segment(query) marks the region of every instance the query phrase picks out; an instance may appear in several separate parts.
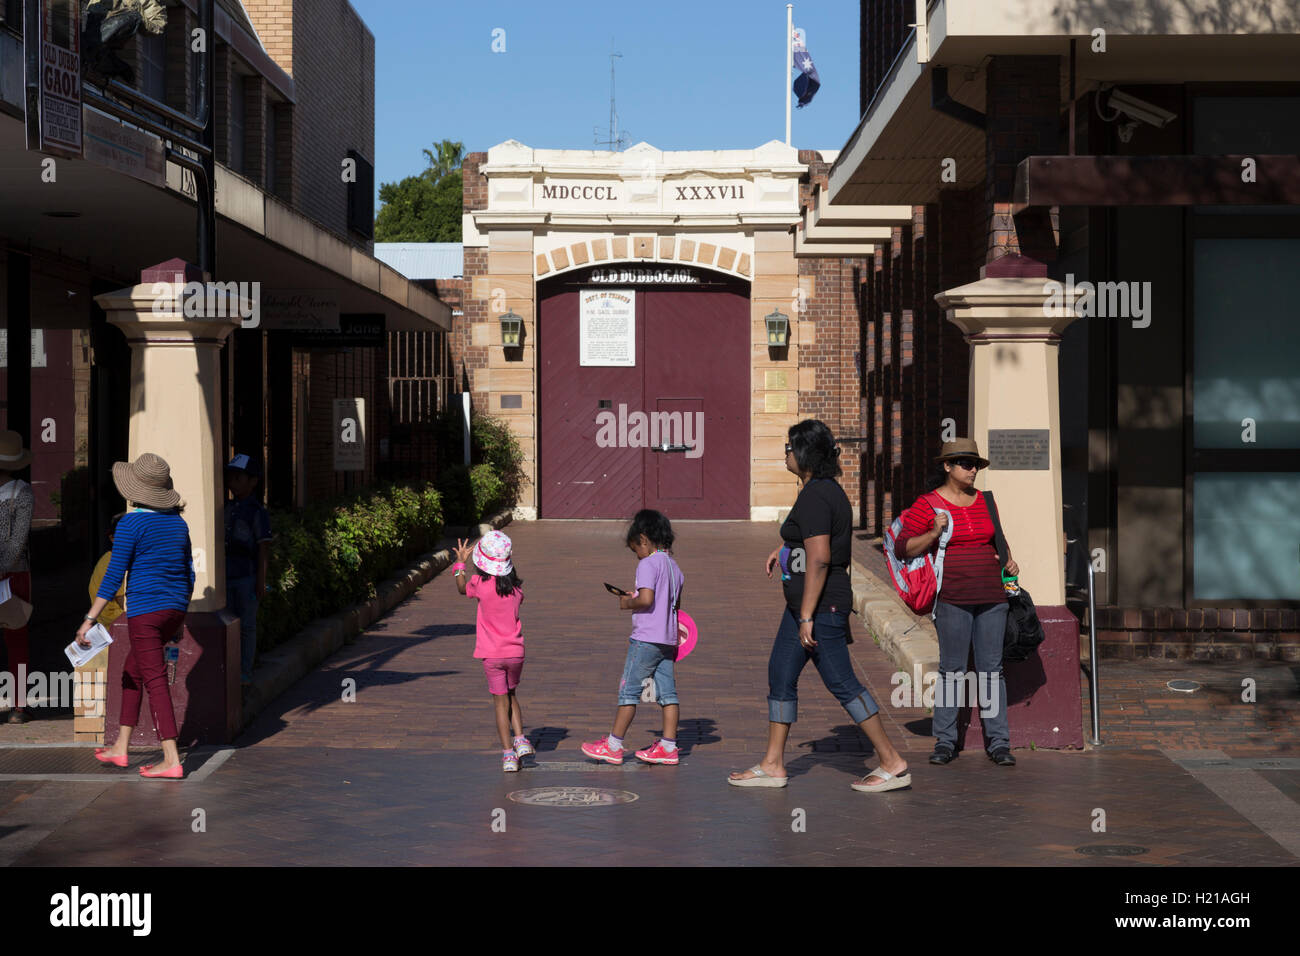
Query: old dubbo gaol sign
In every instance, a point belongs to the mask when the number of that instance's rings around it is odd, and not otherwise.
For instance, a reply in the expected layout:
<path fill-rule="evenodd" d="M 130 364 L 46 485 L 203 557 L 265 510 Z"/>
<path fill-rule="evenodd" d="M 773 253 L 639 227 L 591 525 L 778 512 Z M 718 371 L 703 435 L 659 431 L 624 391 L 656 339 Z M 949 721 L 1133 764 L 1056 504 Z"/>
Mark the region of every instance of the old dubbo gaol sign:
<path fill-rule="evenodd" d="M 26 104 L 27 112 L 27 148 L 58 155 L 77 157 L 82 156 L 81 47 L 81 0 L 40 0 L 38 22 L 24 24 L 24 40 L 29 68 Z M 36 53 L 36 77 L 31 76 L 33 45 Z"/>

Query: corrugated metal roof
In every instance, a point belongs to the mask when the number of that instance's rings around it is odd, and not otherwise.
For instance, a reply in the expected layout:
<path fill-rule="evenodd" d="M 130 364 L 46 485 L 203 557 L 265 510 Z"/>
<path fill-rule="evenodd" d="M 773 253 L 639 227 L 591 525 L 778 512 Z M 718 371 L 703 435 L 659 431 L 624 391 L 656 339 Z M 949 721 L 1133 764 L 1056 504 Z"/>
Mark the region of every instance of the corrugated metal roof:
<path fill-rule="evenodd" d="M 463 243 L 374 243 L 374 257 L 388 265 L 410 280 L 447 279 L 462 277 L 464 273 Z"/>

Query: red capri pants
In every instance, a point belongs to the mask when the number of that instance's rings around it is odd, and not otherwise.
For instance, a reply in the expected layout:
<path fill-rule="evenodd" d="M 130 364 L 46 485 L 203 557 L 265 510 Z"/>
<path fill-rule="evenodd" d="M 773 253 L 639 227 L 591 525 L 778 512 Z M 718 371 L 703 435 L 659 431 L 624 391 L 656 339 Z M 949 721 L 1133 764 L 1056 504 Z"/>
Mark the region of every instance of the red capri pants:
<path fill-rule="evenodd" d="M 147 691 L 156 730 L 160 740 L 175 739 L 178 735 L 164 660 L 164 646 L 184 624 L 185 611 L 168 609 L 127 617 L 130 648 L 123 667 L 122 684 L 123 690 L 120 718 L 121 726 L 137 727 L 143 701 L 143 693 Z"/>

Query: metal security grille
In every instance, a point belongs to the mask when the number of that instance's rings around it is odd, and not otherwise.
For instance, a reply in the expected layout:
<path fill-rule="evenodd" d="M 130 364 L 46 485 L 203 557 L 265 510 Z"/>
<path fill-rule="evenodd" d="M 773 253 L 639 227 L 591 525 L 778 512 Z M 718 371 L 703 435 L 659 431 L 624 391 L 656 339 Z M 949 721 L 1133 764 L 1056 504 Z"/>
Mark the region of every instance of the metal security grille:
<path fill-rule="evenodd" d="M 403 331 L 387 333 L 387 437 L 386 454 L 381 454 L 380 470 L 383 477 L 390 480 L 434 480 L 438 466 L 437 443 L 437 421 L 439 413 L 448 406 L 452 385 L 452 366 L 447 333 L 439 331 Z"/>

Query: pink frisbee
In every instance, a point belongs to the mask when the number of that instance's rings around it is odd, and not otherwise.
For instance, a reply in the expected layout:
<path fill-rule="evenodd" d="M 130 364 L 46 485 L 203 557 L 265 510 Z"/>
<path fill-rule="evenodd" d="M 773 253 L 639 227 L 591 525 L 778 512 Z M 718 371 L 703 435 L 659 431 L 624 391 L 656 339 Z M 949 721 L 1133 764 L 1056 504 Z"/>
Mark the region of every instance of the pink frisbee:
<path fill-rule="evenodd" d="M 677 614 L 678 622 L 678 652 L 676 660 L 680 661 L 690 654 L 696 646 L 698 634 L 697 626 L 689 614 L 679 610 Z"/>

